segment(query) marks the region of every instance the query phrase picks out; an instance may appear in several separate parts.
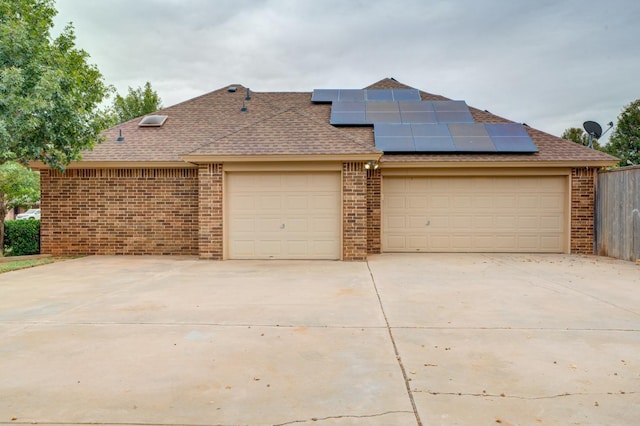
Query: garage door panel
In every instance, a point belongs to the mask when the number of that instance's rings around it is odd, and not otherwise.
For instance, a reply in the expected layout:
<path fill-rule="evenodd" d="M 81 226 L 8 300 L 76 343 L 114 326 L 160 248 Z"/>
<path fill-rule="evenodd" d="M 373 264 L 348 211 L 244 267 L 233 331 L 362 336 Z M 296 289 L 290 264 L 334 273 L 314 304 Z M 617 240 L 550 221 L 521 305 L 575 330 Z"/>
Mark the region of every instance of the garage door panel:
<path fill-rule="evenodd" d="M 418 249 L 421 247 L 423 247 L 426 242 L 426 238 L 422 236 L 411 236 L 407 238 L 407 241 L 410 247 Z"/>
<path fill-rule="evenodd" d="M 554 194 L 552 195 L 540 196 L 540 204 L 542 208 L 552 210 L 559 211 L 564 208 L 564 197 L 560 194 Z"/>
<path fill-rule="evenodd" d="M 557 235 L 542 235 L 540 239 L 540 243 L 542 247 L 546 247 L 550 250 L 552 250 L 560 244 L 561 244 L 561 238 Z"/>
<path fill-rule="evenodd" d="M 470 195 L 464 196 L 455 196 L 455 195 L 451 197 L 452 203 L 452 207 L 455 208 L 462 208 L 466 209 L 471 208 L 472 204 L 472 199 L 474 198 Z"/>
<path fill-rule="evenodd" d="M 495 222 L 494 217 L 490 216 L 472 216 L 471 219 L 473 223 L 473 228 L 480 229 L 490 229 L 496 226 L 494 222 Z"/>
<path fill-rule="evenodd" d="M 318 234 L 326 234 L 330 236 L 333 236 L 335 228 L 335 221 L 329 218 L 318 217 L 310 218 L 311 224 L 311 228 Z"/>
<path fill-rule="evenodd" d="M 565 241 L 566 178 L 561 176 L 486 177 L 387 177 L 383 178 L 382 235 L 383 251 L 462 251 L 489 252 L 495 251 L 510 252 L 563 252 Z"/>
<path fill-rule="evenodd" d="M 282 199 L 279 195 L 271 194 L 257 194 L 256 198 L 258 199 L 257 207 L 264 211 L 274 210 L 272 211 L 280 211 L 282 208 Z"/>
<path fill-rule="evenodd" d="M 428 199 L 428 205 L 433 209 L 446 209 L 450 207 L 450 198 L 447 196 L 436 195 L 438 196 L 429 196 Z"/>
<path fill-rule="evenodd" d="M 269 259 L 338 259 L 340 255 L 341 229 L 340 174 L 336 172 L 280 172 L 246 173 L 238 172 L 226 174 L 227 207 L 225 223 L 228 223 L 227 257 L 234 259 L 252 258 Z"/>
<path fill-rule="evenodd" d="M 422 196 L 415 196 L 411 195 L 413 196 L 408 197 L 406 203 L 407 208 L 411 209 L 415 209 L 426 208 L 428 204 L 427 199 L 426 197 Z"/>

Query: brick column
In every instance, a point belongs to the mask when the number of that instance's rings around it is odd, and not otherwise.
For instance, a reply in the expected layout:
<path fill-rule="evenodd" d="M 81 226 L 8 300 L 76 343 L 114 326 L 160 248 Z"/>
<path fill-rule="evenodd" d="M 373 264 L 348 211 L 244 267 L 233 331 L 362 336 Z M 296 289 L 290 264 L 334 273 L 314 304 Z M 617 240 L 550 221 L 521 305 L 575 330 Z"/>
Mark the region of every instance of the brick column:
<path fill-rule="evenodd" d="M 577 168 L 572 170 L 571 177 L 571 245 L 570 252 L 578 254 L 594 254 L 594 226 L 595 184 L 595 169 L 589 168 Z"/>
<path fill-rule="evenodd" d="M 367 252 L 371 254 L 377 254 L 381 252 L 381 173 L 379 169 L 367 170 Z"/>
<path fill-rule="evenodd" d="M 223 215 L 222 164 L 204 164 L 199 166 L 199 254 L 201 258 L 206 259 L 222 260 L 223 256 Z"/>
<path fill-rule="evenodd" d="M 352 162 L 348 163 L 343 163 L 342 186 L 343 184 L 343 260 L 358 261 L 366 260 L 367 254 L 367 174 L 363 163 Z"/>
<path fill-rule="evenodd" d="M 51 178 L 50 170 L 40 170 L 40 186 L 41 190 L 40 203 L 41 212 L 40 233 L 40 254 L 54 254 L 58 255 L 62 253 L 54 253 L 53 236 L 53 223 L 52 219 L 53 215 L 49 213 L 52 203 Z"/>

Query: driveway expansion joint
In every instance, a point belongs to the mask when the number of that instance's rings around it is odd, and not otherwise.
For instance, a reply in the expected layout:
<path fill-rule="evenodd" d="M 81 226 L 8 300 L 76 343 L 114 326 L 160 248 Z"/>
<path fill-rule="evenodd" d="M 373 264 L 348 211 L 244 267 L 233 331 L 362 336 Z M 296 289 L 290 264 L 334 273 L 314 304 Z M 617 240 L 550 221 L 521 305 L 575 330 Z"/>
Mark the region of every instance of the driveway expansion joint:
<path fill-rule="evenodd" d="M 537 400 L 552 399 L 576 396 L 594 396 L 592 397 L 618 395 L 622 396 L 627 395 L 635 395 L 640 393 L 640 392 L 624 392 L 626 391 L 612 392 L 586 393 L 564 393 L 552 395 L 540 396 L 529 396 L 501 394 L 477 393 L 449 392 L 423 391 L 424 390 L 413 389 L 412 392 L 419 393 L 426 393 L 435 396 L 441 395 L 448 396 L 455 396 L 500 398 L 526 400 Z"/>
<path fill-rule="evenodd" d="M 391 414 L 415 414 L 411 411 L 399 410 L 397 411 L 388 411 L 380 413 L 375 414 L 363 415 L 341 415 L 321 417 L 313 417 L 309 419 L 299 420 L 294 420 L 283 423 L 272 424 L 274 426 L 285 426 L 295 424 L 308 423 L 312 423 L 316 424 L 323 421 L 339 419 L 358 419 L 380 417 L 385 416 Z"/>
<path fill-rule="evenodd" d="M 372 284 L 378 300 L 382 315 L 383 315 L 386 326 L 394 351 L 399 366 L 402 374 L 409 399 L 417 422 L 417 426 L 421 426 L 423 425 L 419 415 L 413 394 L 410 387 L 410 381 L 405 368 L 393 335 L 392 329 L 389 323 L 380 294 L 377 287 L 373 273 L 370 266 L 369 261 L 366 261 Z"/>

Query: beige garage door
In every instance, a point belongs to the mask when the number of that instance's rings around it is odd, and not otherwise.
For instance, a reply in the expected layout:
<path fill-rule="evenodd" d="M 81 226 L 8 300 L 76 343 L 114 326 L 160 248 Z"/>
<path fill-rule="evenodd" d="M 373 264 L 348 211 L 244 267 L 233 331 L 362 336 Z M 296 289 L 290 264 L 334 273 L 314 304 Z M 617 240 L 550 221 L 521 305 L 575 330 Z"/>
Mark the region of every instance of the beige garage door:
<path fill-rule="evenodd" d="M 336 172 L 291 172 L 287 173 L 273 172 L 227 174 L 226 189 L 227 189 L 228 257 L 232 259 L 340 259 L 341 206 L 340 199 L 340 174 Z"/>
<path fill-rule="evenodd" d="M 565 252 L 565 230 L 566 178 L 555 176 L 545 177 L 385 177 L 383 181 L 383 223 L 382 238 L 383 250 L 389 252 Z"/>

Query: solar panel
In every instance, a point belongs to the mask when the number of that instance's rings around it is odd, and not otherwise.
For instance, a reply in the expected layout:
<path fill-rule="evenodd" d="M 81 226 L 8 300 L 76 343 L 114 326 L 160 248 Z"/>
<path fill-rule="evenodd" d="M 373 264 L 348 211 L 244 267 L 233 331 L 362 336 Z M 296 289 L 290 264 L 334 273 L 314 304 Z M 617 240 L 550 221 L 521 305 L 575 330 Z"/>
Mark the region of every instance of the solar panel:
<path fill-rule="evenodd" d="M 350 102 L 356 101 L 365 102 L 365 91 L 357 89 L 343 89 L 339 91 L 339 96 L 338 100 L 343 102 L 346 101 L 352 101 Z"/>
<path fill-rule="evenodd" d="M 366 101 L 372 102 L 379 101 L 393 101 L 393 91 L 384 89 L 369 89 L 365 90 L 366 96 Z"/>
<path fill-rule="evenodd" d="M 449 128 L 446 124 L 427 124 L 415 123 L 410 125 L 410 127 L 414 136 L 425 137 L 447 137 L 451 138 L 451 134 Z"/>
<path fill-rule="evenodd" d="M 464 112 L 460 111 L 437 111 L 435 112 L 438 123 L 473 123 L 474 121 L 469 111 Z"/>
<path fill-rule="evenodd" d="M 448 125 L 450 132 L 453 137 L 490 137 L 484 125 L 479 123 L 474 123 L 472 124 L 450 124 Z"/>
<path fill-rule="evenodd" d="M 432 111 L 401 111 L 400 114 L 402 123 L 437 123 L 436 113 Z"/>
<path fill-rule="evenodd" d="M 492 123 L 490 124 L 485 124 L 486 129 L 489 135 L 493 137 L 529 137 L 529 136 L 524 126 L 518 123 Z"/>
<path fill-rule="evenodd" d="M 456 152 L 456 147 L 452 138 L 444 136 L 446 137 L 414 137 L 414 143 L 416 152 Z"/>
<path fill-rule="evenodd" d="M 400 111 L 414 112 L 423 111 L 427 111 L 431 112 L 435 111 L 433 103 L 429 101 L 411 102 L 406 101 L 402 101 L 398 103 L 399 105 Z"/>
<path fill-rule="evenodd" d="M 375 137 L 375 143 L 376 147 L 384 152 L 402 153 L 413 152 L 417 151 L 416 150 L 413 136 L 395 137 L 383 136 L 381 137 Z"/>
<path fill-rule="evenodd" d="M 364 125 L 371 124 L 366 121 L 366 116 L 364 111 L 360 112 L 346 112 L 332 111 L 330 119 L 330 124 L 335 125 Z"/>
<path fill-rule="evenodd" d="M 383 137 L 387 136 L 389 137 L 394 136 L 398 137 L 411 136 L 413 135 L 412 130 L 412 126 L 398 123 L 376 123 L 374 127 L 374 134 L 376 138 L 380 136 Z"/>
<path fill-rule="evenodd" d="M 469 110 L 467 105 L 465 101 L 456 101 L 449 100 L 445 101 L 432 101 L 434 107 L 436 111 L 462 112 L 468 112 Z"/>
<path fill-rule="evenodd" d="M 456 148 L 456 152 L 497 152 L 496 148 L 492 141 L 490 137 L 478 137 L 465 136 L 461 137 L 453 137 L 453 141 Z"/>
<path fill-rule="evenodd" d="M 313 92 L 311 101 L 319 103 L 329 103 L 334 101 L 338 99 L 339 95 L 339 89 L 315 89 Z"/>
<path fill-rule="evenodd" d="M 538 148 L 530 137 L 524 126 L 518 123 L 494 123 L 485 125 L 487 131 L 496 147 L 497 152 L 506 153 L 531 153 L 538 152 Z"/>
<path fill-rule="evenodd" d="M 401 123 L 401 117 L 399 111 L 368 111 L 367 109 L 366 116 L 366 120 L 368 124 L 381 123 Z"/>
<path fill-rule="evenodd" d="M 534 153 L 539 151 L 537 147 L 533 141 L 530 137 L 492 137 L 493 142 L 496 148 L 497 152 L 504 153 Z"/>
<path fill-rule="evenodd" d="M 332 105 L 332 112 L 360 112 L 364 113 L 366 110 L 366 103 L 362 102 L 334 102 Z"/>
<path fill-rule="evenodd" d="M 421 101 L 420 91 L 416 89 L 393 89 L 393 100 L 398 101 L 412 101 L 417 102 Z"/>

